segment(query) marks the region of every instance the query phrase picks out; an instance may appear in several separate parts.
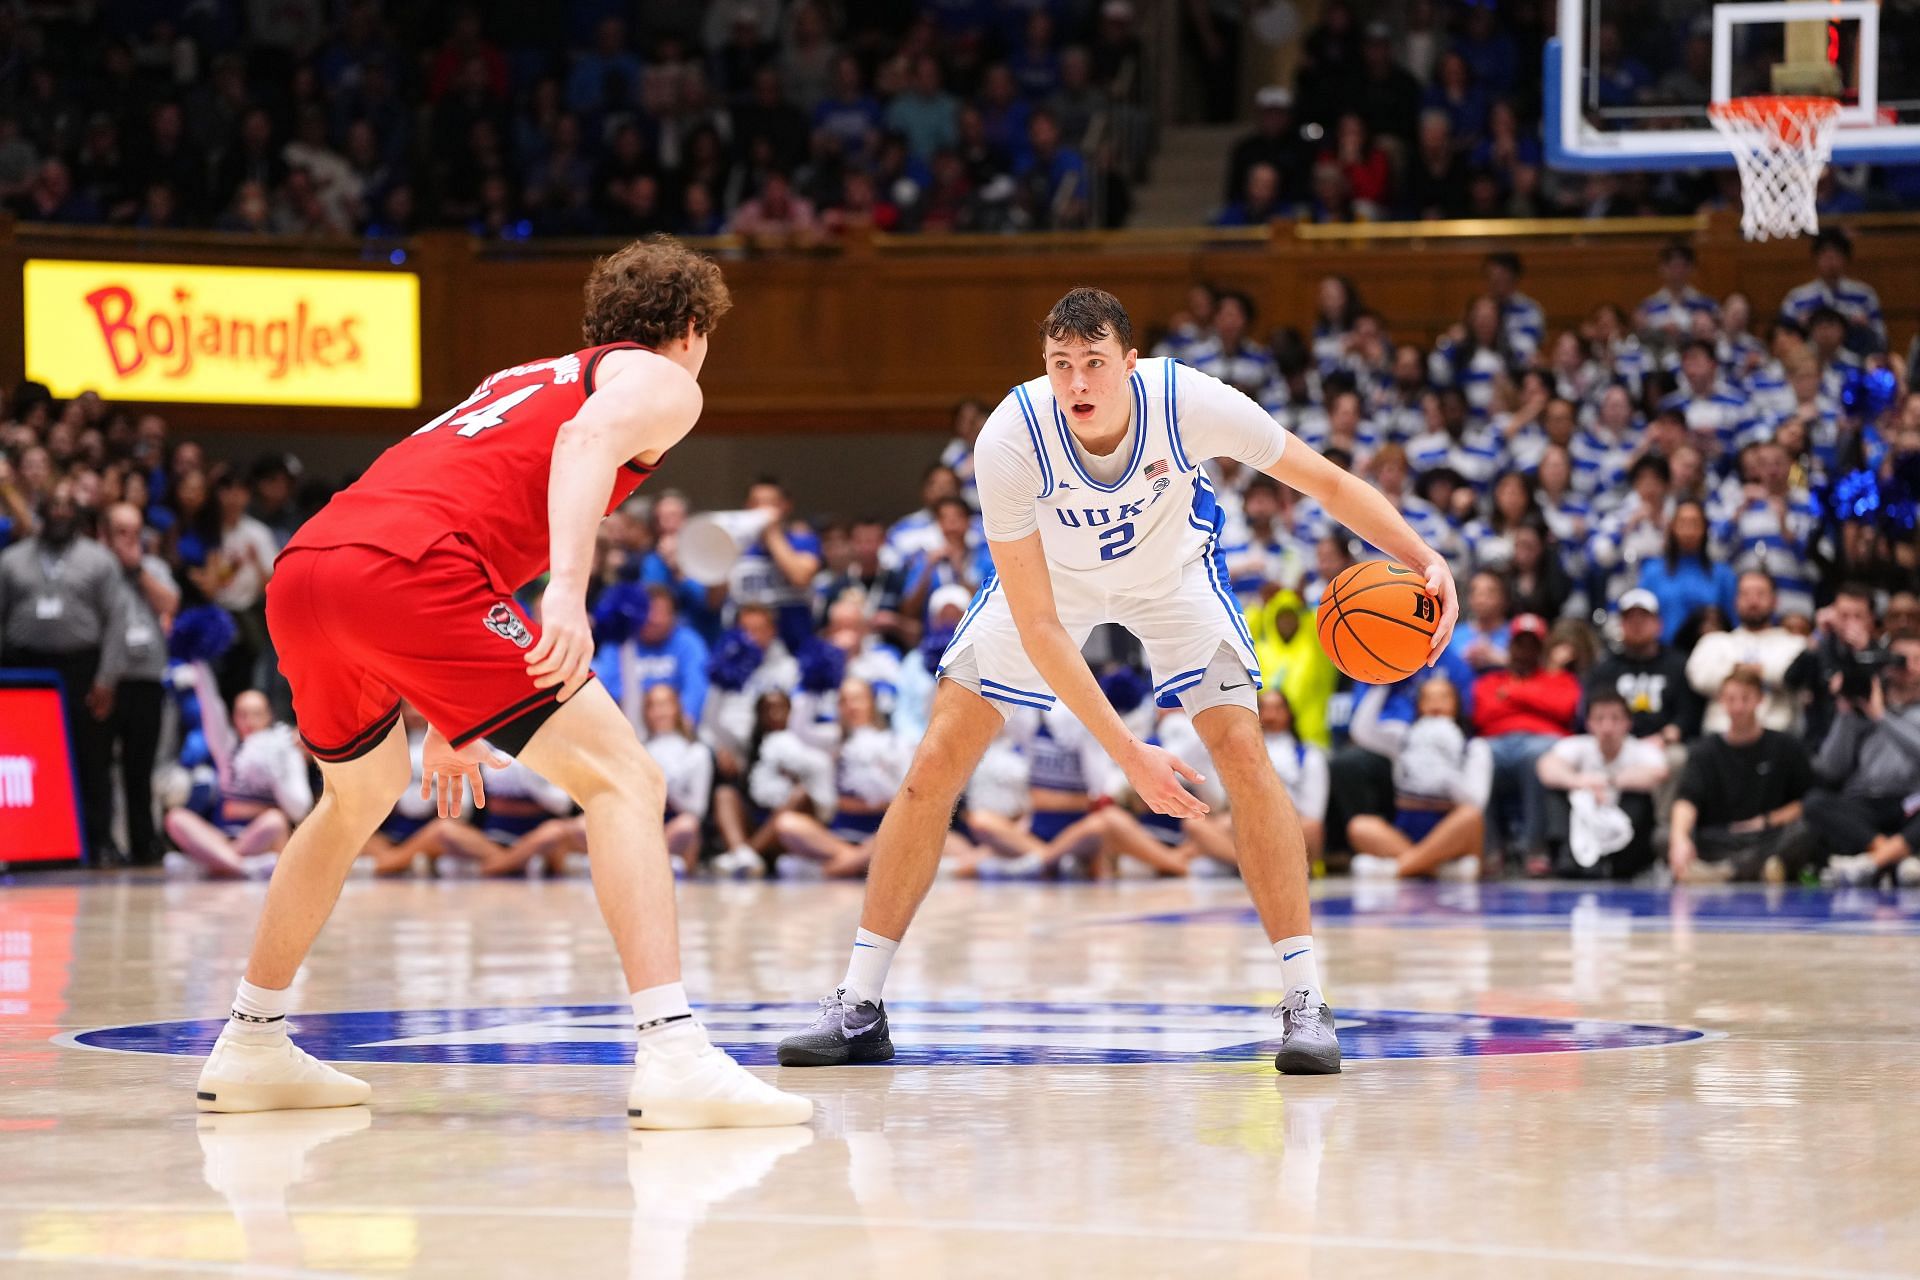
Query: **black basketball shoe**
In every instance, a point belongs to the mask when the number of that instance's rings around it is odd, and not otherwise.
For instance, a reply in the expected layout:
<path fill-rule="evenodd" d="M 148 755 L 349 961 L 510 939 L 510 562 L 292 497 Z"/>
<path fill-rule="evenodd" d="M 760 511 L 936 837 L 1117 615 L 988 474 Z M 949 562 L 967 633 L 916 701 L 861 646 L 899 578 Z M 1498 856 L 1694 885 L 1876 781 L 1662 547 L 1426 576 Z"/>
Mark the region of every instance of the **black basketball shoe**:
<path fill-rule="evenodd" d="M 779 1042 L 777 1057 L 782 1066 L 830 1066 L 886 1062 L 895 1056 L 883 1003 L 868 1001 L 848 1004 L 842 990 L 820 1000 L 820 1013 L 807 1030 Z"/>

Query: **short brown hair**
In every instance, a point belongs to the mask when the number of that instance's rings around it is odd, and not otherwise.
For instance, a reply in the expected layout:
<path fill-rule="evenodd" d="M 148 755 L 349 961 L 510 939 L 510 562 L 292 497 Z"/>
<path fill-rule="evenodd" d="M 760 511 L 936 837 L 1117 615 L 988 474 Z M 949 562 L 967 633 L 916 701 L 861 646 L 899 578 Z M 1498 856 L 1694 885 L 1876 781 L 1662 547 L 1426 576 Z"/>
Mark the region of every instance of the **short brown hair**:
<path fill-rule="evenodd" d="M 655 349 L 685 335 L 690 324 L 696 333 L 707 334 L 733 305 L 718 264 L 665 235 L 655 235 L 634 241 L 617 252 L 597 261 L 586 280 L 582 335 L 589 345 L 628 341 Z"/>
<path fill-rule="evenodd" d="M 1090 345 L 1108 337 L 1114 338 L 1123 352 L 1134 349 L 1133 329 L 1125 308 L 1114 295 L 1095 288 L 1080 287 L 1072 290 L 1055 303 L 1042 324 L 1042 339 L 1057 341 L 1073 338 Z"/>
<path fill-rule="evenodd" d="M 1744 668 L 1736 668 L 1725 677 L 1721 687 L 1723 691 L 1728 685 L 1739 685 L 1749 688 L 1758 697 L 1765 697 L 1765 688 L 1762 678 L 1752 671 Z"/>

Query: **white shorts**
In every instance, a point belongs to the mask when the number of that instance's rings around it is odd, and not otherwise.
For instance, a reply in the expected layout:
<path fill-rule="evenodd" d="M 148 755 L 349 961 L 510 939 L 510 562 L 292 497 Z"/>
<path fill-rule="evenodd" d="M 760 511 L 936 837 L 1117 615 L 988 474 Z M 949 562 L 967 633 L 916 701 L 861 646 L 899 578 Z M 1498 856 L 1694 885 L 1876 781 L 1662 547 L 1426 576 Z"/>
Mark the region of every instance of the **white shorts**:
<path fill-rule="evenodd" d="M 1261 681 L 1248 627 L 1229 590 L 1224 569 L 1211 557 L 1190 562 L 1176 579 L 1149 595 L 1104 591 L 1084 574 L 1054 573 L 1051 581 L 1059 619 L 1076 646 L 1084 645 L 1095 626 L 1116 623 L 1132 633 L 1146 648 L 1157 706 L 1183 707 L 1191 714 L 1220 704 L 1255 708 Z M 1012 705 L 1047 710 L 1056 702 L 1027 656 L 997 576 L 990 576 L 973 600 L 944 653 L 938 674 L 989 699 L 1005 714 Z"/>

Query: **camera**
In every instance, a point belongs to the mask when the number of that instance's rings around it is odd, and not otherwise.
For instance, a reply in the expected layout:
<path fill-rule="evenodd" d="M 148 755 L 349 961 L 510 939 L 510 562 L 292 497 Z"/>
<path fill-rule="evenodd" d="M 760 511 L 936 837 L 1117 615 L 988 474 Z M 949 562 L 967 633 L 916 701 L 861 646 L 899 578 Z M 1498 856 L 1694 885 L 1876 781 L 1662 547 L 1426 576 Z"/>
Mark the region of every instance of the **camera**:
<path fill-rule="evenodd" d="M 1840 668 L 1841 679 L 1840 696 L 1863 700 L 1871 697 L 1873 683 L 1889 669 L 1905 667 L 1904 657 L 1882 649 L 1868 649 L 1848 654 Z"/>

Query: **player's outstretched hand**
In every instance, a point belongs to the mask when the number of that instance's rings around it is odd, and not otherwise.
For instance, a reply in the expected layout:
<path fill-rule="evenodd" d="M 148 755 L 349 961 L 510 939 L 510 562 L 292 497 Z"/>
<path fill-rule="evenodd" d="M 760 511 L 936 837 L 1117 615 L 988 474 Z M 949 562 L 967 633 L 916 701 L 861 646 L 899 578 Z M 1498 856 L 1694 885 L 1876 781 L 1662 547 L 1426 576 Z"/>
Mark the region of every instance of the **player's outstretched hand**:
<path fill-rule="evenodd" d="M 565 703 L 590 677 L 593 652 L 592 632 L 584 600 L 571 591 L 556 591 L 551 585 L 542 598 L 540 638 L 526 656 L 529 673 L 538 689 L 559 686 L 558 701 Z"/>
<path fill-rule="evenodd" d="M 477 808 L 486 808 L 482 765 L 495 769 L 506 769 L 512 761 L 477 739 L 457 751 L 437 729 L 430 727 L 423 750 L 421 799 L 437 799 L 437 813 L 442 818 L 457 818 L 464 809 L 465 789 L 470 784 Z"/>
<path fill-rule="evenodd" d="M 1204 781 L 1203 776 L 1163 748 L 1136 741 L 1127 759 L 1121 762 L 1127 777 L 1136 795 L 1154 812 L 1181 819 L 1197 819 L 1209 813 L 1208 807 L 1181 785 L 1181 778 L 1197 784 Z"/>
<path fill-rule="evenodd" d="M 1440 603 L 1440 610 L 1426 665 L 1432 667 L 1449 645 L 1457 620 L 1459 609 L 1456 586 L 1450 568 L 1437 554 L 1426 570 L 1426 585 L 1428 590 Z"/>

